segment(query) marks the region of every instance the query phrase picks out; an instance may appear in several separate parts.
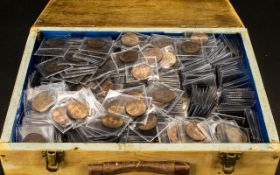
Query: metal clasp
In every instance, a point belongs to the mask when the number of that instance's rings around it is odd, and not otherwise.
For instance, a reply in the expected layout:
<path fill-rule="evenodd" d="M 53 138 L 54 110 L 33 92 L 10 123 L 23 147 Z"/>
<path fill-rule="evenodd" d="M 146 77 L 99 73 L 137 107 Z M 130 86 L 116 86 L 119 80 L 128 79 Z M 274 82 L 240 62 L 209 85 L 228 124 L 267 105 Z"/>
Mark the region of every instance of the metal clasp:
<path fill-rule="evenodd" d="M 221 152 L 220 157 L 222 161 L 222 166 L 223 166 L 222 168 L 224 173 L 226 174 L 230 174 L 234 172 L 235 168 L 236 161 L 240 159 L 241 155 L 240 153 L 222 153 Z"/>
<path fill-rule="evenodd" d="M 59 165 L 62 160 L 64 153 L 63 151 L 43 151 L 42 154 L 42 158 L 43 156 L 46 160 L 46 169 L 51 172 L 55 172 L 59 169 Z"/>

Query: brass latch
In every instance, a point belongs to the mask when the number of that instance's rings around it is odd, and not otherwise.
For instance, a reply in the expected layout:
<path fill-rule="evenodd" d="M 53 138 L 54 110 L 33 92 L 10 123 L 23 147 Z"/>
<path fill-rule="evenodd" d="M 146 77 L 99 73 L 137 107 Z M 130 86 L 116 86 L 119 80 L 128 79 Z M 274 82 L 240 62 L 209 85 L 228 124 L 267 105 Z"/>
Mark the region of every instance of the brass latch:
<path fill-rule="evenodd" d="M 42 155 L 46 160 L 46 169 L 51 172 L 55 172 L 59 169 L 59 165 L 62 160 L 64 152 L 62 151 L 44 151 L 43 150 Z"/>
<path fill-rule="evenodd" d="M 226 174 L 230 174 L 234 172 L 236 161 L 240 159 L 241 155 L 240 153 L 222 153 L 221 152 L 220 157 L 222 161 L 222 166 L 223 166 L 222 168 L 224 173 Z"/>

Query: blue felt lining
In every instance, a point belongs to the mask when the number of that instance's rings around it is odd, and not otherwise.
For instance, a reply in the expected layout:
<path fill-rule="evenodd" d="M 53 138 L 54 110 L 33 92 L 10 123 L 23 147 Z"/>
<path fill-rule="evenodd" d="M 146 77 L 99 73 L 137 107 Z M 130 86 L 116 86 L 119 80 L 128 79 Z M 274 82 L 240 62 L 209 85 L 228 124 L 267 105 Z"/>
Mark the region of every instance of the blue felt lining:
<path fill-rule="evenodd" d="M 41 37 L 43 38 L 53 36 L 64 36 L 81 37 L 106 36 L 110 36 L 114 39 L 115 39 L 119 36 L 119 32 L 110 31 L 102 32 L 85 32 L 79 31 L 75 32 L 69 31 L 41 31 Z M 32 73 L 34 69 L 34 65 L 37 57 L 33 55 L 30 61 L 30 63 L 28 67 L 27 75 L 25 76 L 25 80 L 22 93 L 21 94 L 20 103 L 17 112 L 16 116 L 16 120 L 13 127 L 12 136 L 12 141 L 15 142 L 16 140 L 16 128 L 21 122 L 23 114 L 23 99 L 24 91 L 26 88 L 28 80 L 28 76 Z M 241 47 L 244 57 L 244 63 L 250 77 L 251 83 L 253 87 L 252 87 L 255 91 L 256 87 L 253 78 L 250 66 L 249 65 L 247 54 L 246 54 L 243 42 L 240 34 L 226 34 L 227 37 L 237 37 Z M 263 116 L 263 112 L 261 108 L 259 100 L 258 95 L 256 97 L 256 101 L 255 110 L 257 111 L 259 123 L 260 123 L 262 136 L 263 136 L 264 142 L 269 142 L 267 131 L 265 125 Z M 155 32 L 143 32 L 143 34 L 147 34 L 149 35 L 153 33 L 155 34 L 159 34 L 177 36 L 181 36 L 184 34 L 182 33 L 175 33 Z M 34 46 L 33 53 L 36 51 L 39 46 L 39 42 L 37 41 L 36 41 Z"/>

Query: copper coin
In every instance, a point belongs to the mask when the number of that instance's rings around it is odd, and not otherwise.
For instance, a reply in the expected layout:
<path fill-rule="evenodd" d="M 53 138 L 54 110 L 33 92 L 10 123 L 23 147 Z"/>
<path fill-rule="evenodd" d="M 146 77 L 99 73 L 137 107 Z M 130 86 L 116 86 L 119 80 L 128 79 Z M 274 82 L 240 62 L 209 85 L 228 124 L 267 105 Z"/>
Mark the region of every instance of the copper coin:
<path fill-rule="evenodd" d="M 145 64 L 139 64 L 141 65 L 134 66 L 131 71 L 132 76 L 137 80 L 144 80 L 149 79 L 147 78 L 151 75 L 152 71 L 151 67 L 149 65 Z"/>
<path fill-rule="evenodd" d="M 167 130 L 166 133 L 167 131 L 167 135 L 168 137 L 170 142 L 173 143 L 179 143 L 179 139 L 177 135 L 177 128 L 175 124 L 173 125 L 168 126 Z"/>
<path fill-rule="evenodd" d="M 185 132 L 189 137 L 195 141 L 202 141 L 206 138 L 205 136 L 198 127 L 197 124 L 200 122 L 194 121 L 191 122 L 185 125 Z"/>
<path fill-rule="evenodd" d="M 157 116 L 154 114 L 149 114 L 148 117 L 146 124 L 142 124 L 142 123 L 137 124 L 137 126 L 140 130 L 147 131 L 154 129 L 157 125 Z"/>
<path fill-rule="evenodd" d="M 200 50 L 201 49 L 200 44 L 195 42 L 190 41 L 186 41 L 181 44 L 181 48 L 182 52 L 184 52 L 186 54 L 197 54 Z"/>
<path fill-rule="evenodd" d="M 136 100 L 132 100 L 127 103 L 125 107 L 127 113 L 130 117 L 135 118 L 136 118 L 142 115 L 146 112 L 147 106 L 145 102 L 145 100 L 141 99 L 134 99 Z"/>
<path fill-rule="evenodd" d="M 46 138 L 40 134 L 36 133 L 31 133 L 27 135 L 26 135 L 22 141 L 24 142 L 28 142 L 41 143 L 47 142 Z"/>
<path fill-rule="evenodd" d="M 38 112 L 43 112 L 47 110 L 55 101 L 55 96 L 53 92 L 49 91 L 43 91 L 41 92 L 34 97 L 31 101 L 31 105 L 32 109 Z"/>
<path fill-rule="evenodd" d="M 90 111 L 89 110 L 88 106 L 86 104 L 76 100 L 71 100 L 67 105 L 67 113 L 71 118 L 76 119 L 82 119 L 86 118 L 89 114 Z"/>
<path fill-rule="evenodd" d="M 110 113 L 124 114 L 125 112 L 125 105 L 124 101 L 119 99 L 117 99 L 110 101 L 107 105 L 107 111 Z"/>
<path fill-rule="evenodd" d="M 135 97 L 144 97 L 144 96 L 143 92 L 142 92 L 138 90 L 133 90 L 131 91 L 127 94 Z"/>
<path fill-rule="evenodd" d="M 160 47 L 158 48 L 163 48 L 167 46 L 172 45 L 173 43 L 172 39 L 166 38 L 159 38 L 155 37 L 150 40 L 152 40 L 151 43 L 152 44 L 155 46 Z"/>
<path fill-rule="evenodd" d="M 102 47 L 106 46 L 106 41 L 102 38 L 89 38 L 91 39 L 87 39 L 87 43 L 89 47 L 90 45 L 90 47 L 98 49 L 99 48 L 104 48 Z"/>
<path fill-rule="evenodd" d="M 122 52 L 119 57 L 120 60 L 125 63 L 128 63 L 136 61 L 138 58 L 138 52 L 134 50 L 127 50 L 129 51 Z"/>
<path fill-rule="evenodd" d="M 61 125 L 66 125 L 69 121 L 68 117 L 66 113 L 66 109 L 63 107 L 58 107 L 54 109 L 53 109 L 51 113 L 52 119 L 57 123 Z"/>
<path fill-rule="evenodd" d="M 175 95 L 169 88 L 165 87 L 161 87 L 159 88 L 152 93 L 152 97 L 154 101 L 161 103 L 168 103 L 175 99 L 176 96 Z"/>
<path fill-rule="evenodd" d="M 165 69 L 169 69 L 176 64 L 177 61 L 176 56 L 174 53 L 170 52 L 165 52 L 164 51 L 163 56 L 160 62 L 161 68 Z"/>
<path fill-rule="evenodd" d="M 56 62 L 49 62 L 44 65 L 44 70 L 49 74 L 61 71 L 66 67 L 63 65 L 61 65 Z"/>
<path fill-rule="evenodd" d="M 108 92 L 110 90 L 114 89 L 114 84 L 111 80 L 107 80 L 105 81 L 100 85 L 102 86 L 100 86 L 103 91 Z"/>
<path fill-rule="evenodd" d="M 109 128 L 116 129 L 121 127 L 124 123 L 124 121 L 122 117 L 120 116 L 109 114 L 106 115 L 102 117 L 101 116 L 101 121 L 104 126 Z"/>
<path fill-rule="evenodd" d="M 122 35 L 121 39 L 121 43 L 124 45 L 129 47 L 134 46 L 138 44 L 139 44 L 139 38 L 135 33 L 129 32 L 130 33 L 125 33 L 127 34 Z"/>
<path fill-rule="evenodd" d="M 248 140 L 248 138 L 245 132 L 243 131 L 238 127 L 233 125 L 223 123 L 216 125 L 216 136 L 218 140 L 218 141 L 222 142 L 239 143 L 247 142 Z"/>
<path fill-rule="evenodd" d="M 45 41 L 45 45 L 50 48 L 52 48 L 63 47 L 65 44 L 65 39 L 61 38 L 50 38 Z"/>
<path fill-rule="evenodd" d="M 162 59 L 163 55 L 162 51 L 158 48 L 148 48 L 143 51 L 143 55 L 146 57 L 156 57 L 157 62 L 158 62 Z"/>
<path fill-rule="evenodd" d="M 199 42 L 206 43 L 207 43 L 209 39 L 208 35 L 206 33 L 202 33 L 198 32 L 196 33 L 192 33 L 191 38 L 192 41 L 194 42 L 201 43 Z"/>
<path fill-rule="evenodd" d="M 69 52 L 64 56 L 65 60 L 66 60 L 73 63 L 77 63 L 81 62 L 81 60 L 76 58 L 77 57 L 74 57 L 75 52 Z"/>

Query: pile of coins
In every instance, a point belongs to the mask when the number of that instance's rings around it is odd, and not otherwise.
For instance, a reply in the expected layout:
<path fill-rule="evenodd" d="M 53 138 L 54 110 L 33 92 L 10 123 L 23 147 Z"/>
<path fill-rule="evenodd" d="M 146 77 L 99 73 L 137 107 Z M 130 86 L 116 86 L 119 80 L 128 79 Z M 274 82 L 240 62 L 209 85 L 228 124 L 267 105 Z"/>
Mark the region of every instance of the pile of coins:
<path fill-rule="evenodd" d="M 29 77 L 29 85 L 30 89 L 38 90 L 34 94 L 26 93 L 23 118 L 18 127 L 18 136 L 17 141 L 28 142 L 144 142 L 177 143 L 203 142 L 207 143 L 218 142 L 262 142 L 255 106 L 255 94 L 244 66 L 244 57 L 237 41 L 238 36 L 230 36 L 205 33 L 185 33 L 180 36 L 153 34 L 145 34 L 134 32 L 125 32 L 117 36 L 73 37 L 45 37 L 41 43 L 39 49 L 34 53 L 35 57 L 34 63 L 36 68 Z M 46 88 L 62 82 L 66 88 Z M 25 123 L 31 124 L 32 132 L 25 127 Z M 40 127 L 37 123 L 47 128 L 42 130 L 36 128 Z"/>

